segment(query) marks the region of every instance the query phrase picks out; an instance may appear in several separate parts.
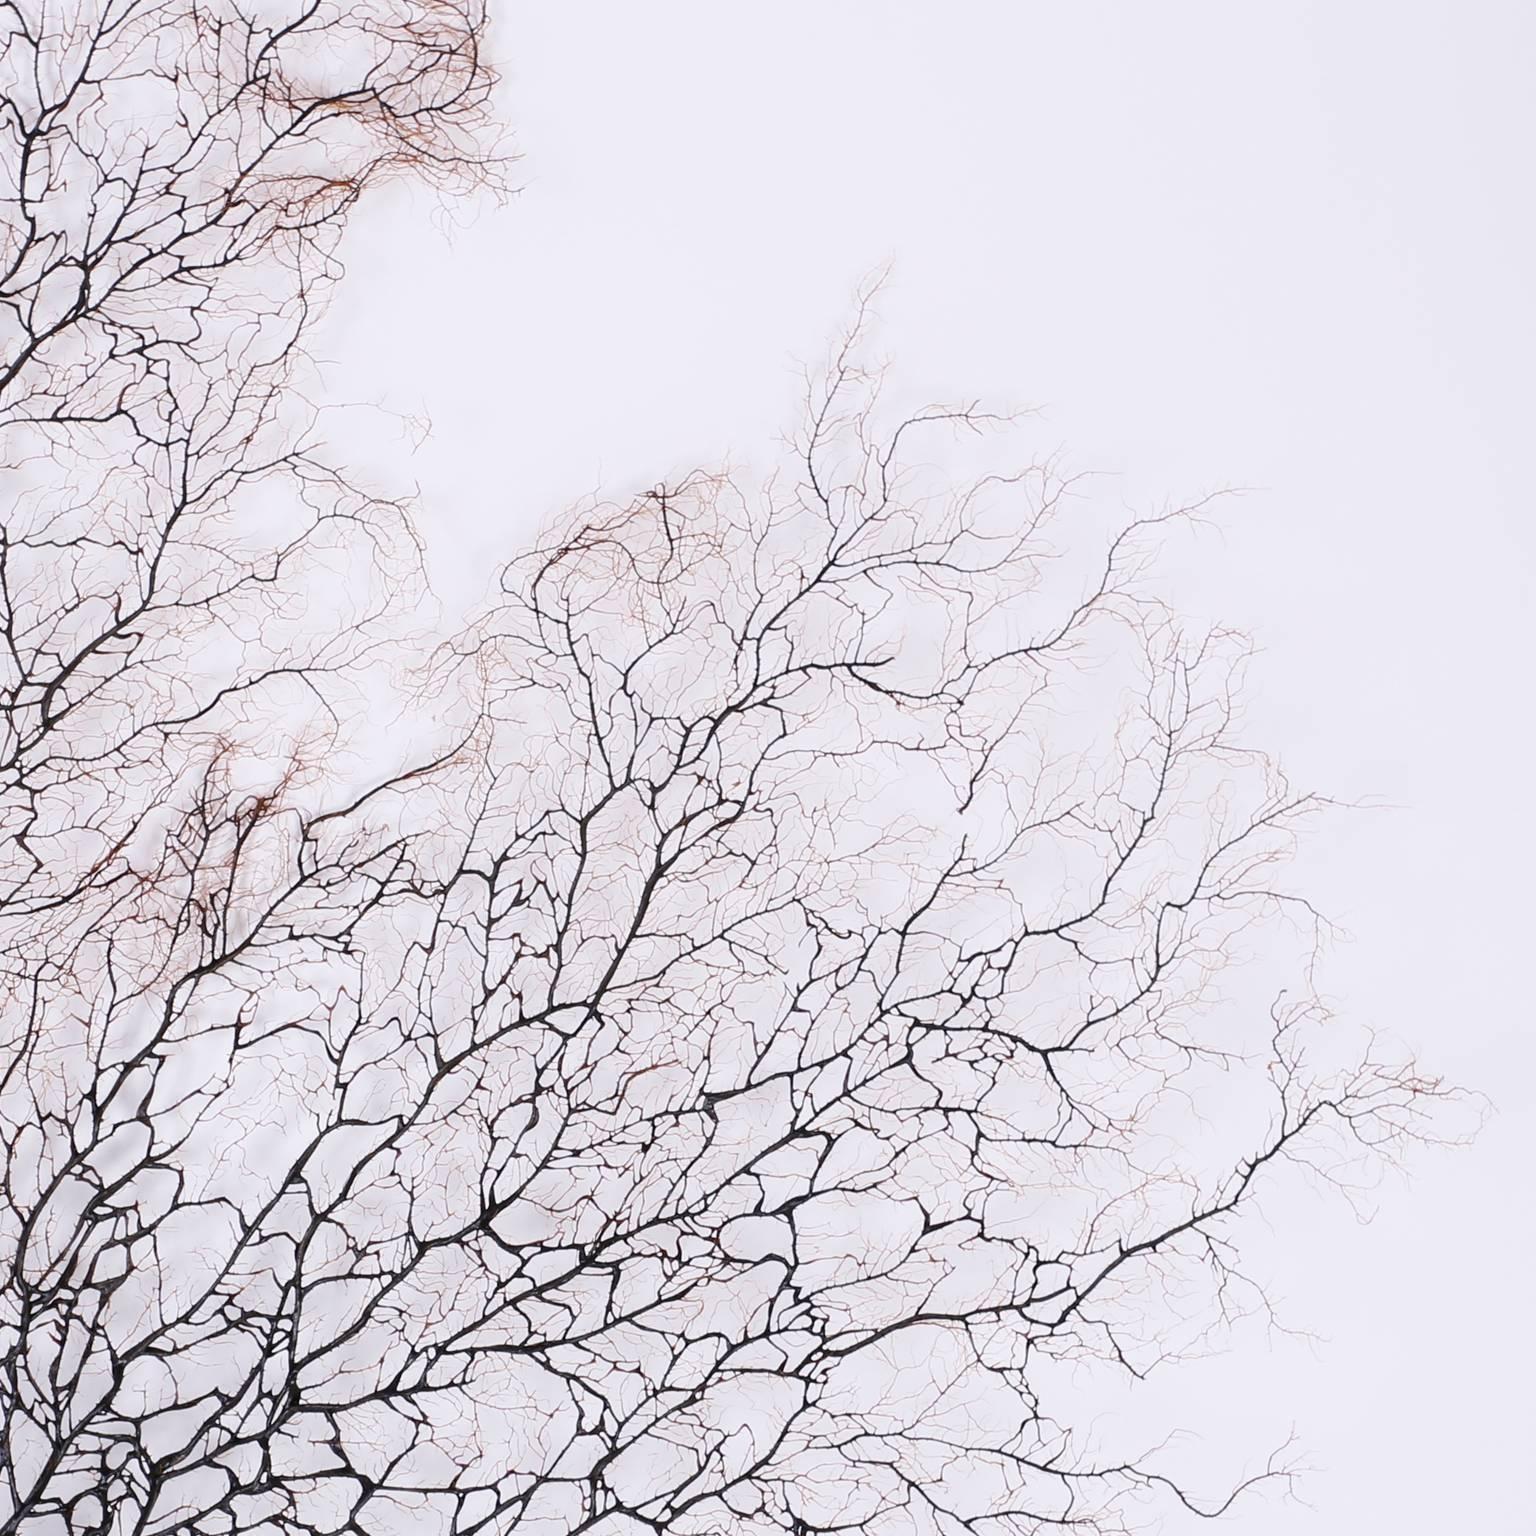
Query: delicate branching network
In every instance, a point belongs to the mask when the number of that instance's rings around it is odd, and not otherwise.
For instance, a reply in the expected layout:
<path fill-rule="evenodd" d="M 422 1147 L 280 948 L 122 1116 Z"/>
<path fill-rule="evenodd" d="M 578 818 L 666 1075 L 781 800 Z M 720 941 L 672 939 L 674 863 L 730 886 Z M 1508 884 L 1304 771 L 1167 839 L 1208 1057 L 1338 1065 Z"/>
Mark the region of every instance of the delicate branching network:
<path fill-rule="evenodd" d="M 1233 637 L 1188 637 L 1148 592 L 1144 567 L 1164 519 L 1103 531 L 1049 464 L 978 476 L 956 493 L 915 458 L 919 442 L 993 424 L 965 409 L 885 424 L 855 335 L 810 389 L 804 428 L 776 479 L 748 486 L 705 475 L 578 516 L 504 574 L 501 598 L 457 640 L 420 653 L 416 757 L 360 723 L 377 710 L 392 597 L 419 580 L 405 512 L 361 493 L 312 450 L 298 352 L 348 210 L 373 181 L 399 173 L 467 185 L 487 172 L 483 18 L 470 0 L 18 0 L 4 6 L 0 230 L 0 764 L 0 1530 L 17 1536 L 470 1533 L 1006 1535 L 1113 1531 L 1140 1513 L 1222 1509 L 1164 1473 L 1156 1451 L 1096 1444 L 1071 1408 L 1082 1381 L 1142 1375 L 1263 1301 L 1237 1265 L 1240 1210 L 1282 1164 L 1347 1182 L 1360 1157 L 1421 1133 L 1439 1087 L 1378 1059 L 1328 1021 L 1306 984 L 1312 914 L 1277 882 L 1306 800 L 1232 738 Z"/>

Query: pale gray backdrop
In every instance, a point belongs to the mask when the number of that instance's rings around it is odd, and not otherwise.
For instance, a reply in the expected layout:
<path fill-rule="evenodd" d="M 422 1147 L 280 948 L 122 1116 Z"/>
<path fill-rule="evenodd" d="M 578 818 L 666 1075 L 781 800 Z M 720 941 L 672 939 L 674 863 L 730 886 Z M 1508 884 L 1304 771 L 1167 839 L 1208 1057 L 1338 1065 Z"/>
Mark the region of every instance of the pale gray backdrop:
<path fill-rule="evenodd" d="M 1315 1466 L 1308 1510 L 1257 1501 L 1230 1520 L 1242 1536 L 1525 1531 L 1533 1420 L 1531 1141 L 1536 1070 L 1527 982 L 1532 943 L 1531 518 L 1536 7 L 1513 3 L 1040 4 L 1009 0 L 542 1 L 502 8 L 496 28 L 524 193 L 443 237 L 420 199 L 374 203 L 349 237 L 350 281 L 320 337 L 332 395 L 431 413 L 434 434 L 413 456 L 404 440 L 381 448 L 380 481 L 417 478 L 444 590 L 461 596 L 559 504 L 600 486 L 618 492 L 722 455 L 767 462 L 774 432 L 794 421 L 795 359 L 817 358 L 865 272 L 894 258 L 878 336 L 905 388 L 1049 407 L 1033 440 L 1118 475 L 1119 494 L 1139 509 L 1234 484 L 1253 488 L 1176 572 L 1192 605 L 1249 627 L 1265 648 L 1251 678 L 1251 735 L 1282 747 L 1298 780 L 1399 806 L 1324 827 L 1309 859 L 1311 890 L 1355 935 L 1324 975 L 1331 994 L 1495 1099 L 1500 1112 L 1472 1153 L 1420 1157 L 1412 1189 L 1388 1188 L 1375 1227 L 1362 1233 L 1343 1210 L 1277 1209 L 1261 1260 L 1290 1316 L 1328 1336 L 1318 1352 L 1264 1341 L 1182 1375 L 1172 1398 L 1219 1456 L 1261 1450 L 1297 1423 Z"/>

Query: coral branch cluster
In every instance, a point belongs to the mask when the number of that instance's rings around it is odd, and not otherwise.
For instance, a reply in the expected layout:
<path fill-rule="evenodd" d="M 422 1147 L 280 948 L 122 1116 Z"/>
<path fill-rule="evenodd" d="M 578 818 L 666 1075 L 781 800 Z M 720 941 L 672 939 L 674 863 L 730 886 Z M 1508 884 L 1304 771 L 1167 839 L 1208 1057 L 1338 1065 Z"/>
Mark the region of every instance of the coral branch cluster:
<path fill-rule="evenodd" d="M 336 275 L 336 240 L 357 197 L 387 174 L 468 183 L 481 173 L 490 80 L 479 10 L 438 0 L 102 0 L 4 5 L 0 183 L 0 1530 L 20 1536 L 824 1532 L 949 1536 L 1116 1529 L 1150 1503 L 1214 1513 L 1140 1449 L 1095 1444 L 1071 1409 L 1070 1381 L 1145 1374 L 1263 1301 L 1237 1264 L 1240 1209 L 1283 1164 L 1348 1181 L 1358 1159 L 1420 1133 L 1440 1089 L 1344 1038 L 1306 986 L 1314 913 L 1280 886 L 1279 865 L 1311 804 L 1233 735 L 1234 636 L 1188 636 L 1151 594 L 1147 564 L 1167 518 L 1112 528 L 1048 462 L 951 485 L 918 461 L 917 444 L 997 425 L 967 408 L 885 422 L 856 335 L 809 389 L 804 428 L 772 481 L 702 476 L 575 516 L 505 571 L 500 598 L 454 641 L 418 647 L 412 731 L 371 738 L 381 696 L 406 697 L 383 658 L 399 591 L 419 579 L 407 511 L 364 494 L 319 454 L 300 384 L 304 330 Z"/>

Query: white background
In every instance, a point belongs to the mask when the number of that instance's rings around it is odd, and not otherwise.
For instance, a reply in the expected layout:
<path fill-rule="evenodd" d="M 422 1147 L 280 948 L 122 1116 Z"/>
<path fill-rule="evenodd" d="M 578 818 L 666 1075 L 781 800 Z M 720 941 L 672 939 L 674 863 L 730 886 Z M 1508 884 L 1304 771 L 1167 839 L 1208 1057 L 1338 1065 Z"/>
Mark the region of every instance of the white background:
<path fill-rule="evenodd" d="M 1395 806 L 1334 821 L 1313 841 L 1309 887 L 1355 937 L 1328 962 L 1326 985 L 1348 1011 L 1406 1039 L 1445 1074 L 1490 1093 L 1500 1111 L 1472 1152 L 1423 1155 L 1363 1232 L 1342 1209 L 1274 1208 L 1259 1254 L 1289 1317 L 1327 1336 L 1316 1352 L 1263 1340 L 1181 1377 L 1173 1406 L 1207 1433 L 1210 1456 L 1261 1452 L 1297 1424 L 1312 1466 L 1307 1509 L 1256 1500 L 1225 1526 L 1247 1536 L 1528 1530 L 1533 1407 L 1531 1177 L 1536 1075 L 1527 980 L 1532 944 L 1531 434 L 1536 255 L 1536 8 L 1513 3 L 1095 4 L 1074 0 L 545 1 L 500 9 L 495 36 L 523 190 L 507 207 L 470 209 L 450 236 L 433 227 L 429 203 L 394 193 L 364 210 L 348 240 L 349 280 L 319 339 L 332 395 L 430 414 L 435 429 L 421 449 L 391 443 L 375 478 L 419 481 L 435 562 L 449 594 L 465 591 L 563 503 L 599 487 L 619 493 L 704 462 L 770 463 L 775 432 L 794 424 L 798 361 L 818 359 L 864 274 L 893 259 L 877 338 L 907 392 L 1046 406 L 1031 440 L 1116 476 L 1116 493 L 1138 510 L 1240 484 L 1221 536 L 1181 553 L 1189 600 L 1253 631 L 1264 650 L 1251 675 L 1250 736 L 1281 748 L 1296 780 Z"/>

